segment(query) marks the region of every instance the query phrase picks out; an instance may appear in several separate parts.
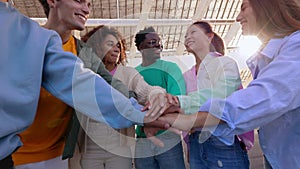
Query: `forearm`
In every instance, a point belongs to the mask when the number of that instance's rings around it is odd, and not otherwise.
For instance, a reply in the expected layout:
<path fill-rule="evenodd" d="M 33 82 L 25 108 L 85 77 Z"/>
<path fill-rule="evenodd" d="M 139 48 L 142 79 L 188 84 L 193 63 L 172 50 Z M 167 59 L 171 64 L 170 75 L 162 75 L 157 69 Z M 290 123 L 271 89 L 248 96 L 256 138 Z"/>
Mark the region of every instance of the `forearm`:
<path fill-rule="evenodd" d="M 198 112 L 193 115 L 197 117 L 193 117 L 196 119 L 194 124 L 193 127 L 194 128 L 198 128 L 209 127 L 216 126 L 220 123 L 224 123 L 223 121 L 212 115 L 207 112 Z"/>
<path fill-rule="evenodd" d="M 131 105 L 135 104 L 129 100 L 109 85 L 101 78 L 93 73 L 89 69 L 84 69 L 82 64 L 79 60 L 75 61 L 75 59 L 71 56 L 64 59 L 57 59 L 54 57 L 49 57 L 45 64 L 50 66 L 44 66 L 44 76 L 47 77 L 43 82 L 43 86 L 52 94 L 86 115 L 98 121 L 105 122 L 115 128 L 123 128 L 128 127 L 134 124 L 139 124 L 143 123 L 144 113 L 137 110 Z M 54 64 L 47 64 L 52 62 Z M 63 62 L 65 60 L 69 60 L 67 61 Z"/>
<path fill-rule="evenodd" d="M 176 128 L 180 130 L 187 131 L 188 131 L 194 128 L 199 128 L 216 126 L 220 123 L 223 123 L 223 121 L 211 115 L 207 112 L 197 112 L 199 113 L 189 114 L 191 115 L 181 114 L 175 114 L 177 113 L 171 114 L 167 114 L 164 116 L 159 118 L 159 120 L 165 121 L 169 123 L 173 128 Z"/>

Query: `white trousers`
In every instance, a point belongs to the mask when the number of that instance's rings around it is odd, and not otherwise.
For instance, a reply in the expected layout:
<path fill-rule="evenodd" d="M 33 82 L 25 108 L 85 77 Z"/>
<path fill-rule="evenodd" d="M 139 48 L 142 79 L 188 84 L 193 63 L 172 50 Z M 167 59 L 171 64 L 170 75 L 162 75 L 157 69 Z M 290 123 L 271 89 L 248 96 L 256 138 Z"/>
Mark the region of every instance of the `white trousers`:
<path fill-rule="evenodd" d="M 88 138 L 87 141 L 87 150 L 86 152 L 81 154 L 82 158 L 81 159 L 81 163 L 82 169 L 132 169 L 132 158 L 125 157 L 118 155 L 112 153 L 100 147 Z M 117 149 L 122 149 L 126 148 L 126 149 L 130 150 L 129 147 L 117 147 Z"/>

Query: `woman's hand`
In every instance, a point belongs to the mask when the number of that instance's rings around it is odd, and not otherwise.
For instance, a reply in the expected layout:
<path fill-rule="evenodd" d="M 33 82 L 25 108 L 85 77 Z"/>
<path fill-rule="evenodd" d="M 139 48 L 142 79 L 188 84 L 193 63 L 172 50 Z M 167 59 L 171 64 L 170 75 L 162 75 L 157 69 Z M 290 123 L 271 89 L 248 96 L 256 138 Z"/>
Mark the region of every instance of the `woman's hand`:
<path fill-rule="evenodd" d="M 166 109 L 172 105 L 179 105 L 179 102 L 177 97 L 167 93 L 156 93 L 158 94 L 153 94 L 150 98 L 148 103 L 146 105 L 142 110 L 143 111 L 148 110 L 146 116 L 150 116 L 156 119 L 164 113 Z"/>

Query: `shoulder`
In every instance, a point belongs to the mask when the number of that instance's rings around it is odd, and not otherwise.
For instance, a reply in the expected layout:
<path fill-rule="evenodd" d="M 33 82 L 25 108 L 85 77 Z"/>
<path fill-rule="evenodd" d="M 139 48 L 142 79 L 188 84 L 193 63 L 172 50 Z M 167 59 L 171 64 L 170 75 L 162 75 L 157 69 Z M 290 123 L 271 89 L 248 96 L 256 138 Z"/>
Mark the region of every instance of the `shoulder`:
<path fill-rule="evenodd" d="M 270 40 L 266 46 L 261 52 L 263 55 L 267 56 L 272 59 L 277 58 L 291 59 L 294 58 L 298 60 L 298 54 L 300 51 L 300 30 L 299 30 L 289 35 L 284 37 L 285 38 L 280 38 L 276 39 L 276 38 Z"/>
<path fill-rule="evenodd" d="M 87 44 L 80 40 L 75 37 L 74 38 L 76 41 L 76 45 L 81 48 L 86 47 L 88 47 Z"/>
<path fill-rule="evenodd" d="M 134 74 L 139 72 L 134 68 L 129 66 L 125 66 L 121 64 L 120 63 L 117 67 L 117 71 L 119 71 L 123 73 L 126 72 L 126 74 L 133 74 L 134 72 Z"/>
<path fill-rule="evenodd" d="M 212 64 L 215 65 L 222 65 L 233 64 L 237 64 L 237 62 L 232 57 L 226 56 L 215 56 L 212 54 L 210 54 L 206 56 L 204 61 L 203 64 L 208 65 Z"/>
<path fill-rule="evenodd" d="M 169 66 L 173 66 L 178 67 L 178 65 L 176 63 L 169 61 L 159 59 L 157 62 L 158 63 Z"/>
<path fill-rule="evenodd" d="M 296 40 L 300 41 L 300 30 L 296 31 L 290 35 L 288 36 L 292 38 L 290 39 L 298 39 Z"/>
<path fill-rule="evenodd" d="M 288 36 L 286 36 L 283 40 L 284 42 L 282 46 L 288 46 L 293 45 L 291 46 L 295 45 L 299 46 L 300 44 L 300 30 L 297 31 L 293 33 Z"/>
<path fill-rule="evenodd" d="M 178 69 L 181 73 L 181 71 L 179 67 L 176 63 L 169 61 L 161 60 L 161 59 L 156 62 L 158 62 L 157 65 L 159 67 L 171 73 L 172 73 L 172 69 L 174 71 L 178 71 Z"/>
<path fill-rule="evenodd" d="M 229 56 L 221 56 L 223 57 L 219 57 L 219 58 L 222 62 L 223 63 L 236 64 L 237 63 L 235 59 Z"/>
<path fill-rule="evenodd" d="M 11 20 L 15 19 L 14 29 L 18 29 L 19 34 L 21 32 L 22 32 L 26 34 L 27 36 L 31 36 L 35 35 L 35 37 L 40 37 L 40 39 L 46 39 L 52 37 L 60 38 L 57 32 L 56 31 L 47 29 L 41 26 L 35 21 L 20 13 L 16 10 L 14 8 L 14 11 L 15 15 L 10 16 L 15 18 L 10 18 Z"/>
<path fill-rule="evenodd" d="M 143 70 L 143 66 L 142 68 L 141 64 L 137 66 L 134 68 L 138 71 L 139 71 Z"/>

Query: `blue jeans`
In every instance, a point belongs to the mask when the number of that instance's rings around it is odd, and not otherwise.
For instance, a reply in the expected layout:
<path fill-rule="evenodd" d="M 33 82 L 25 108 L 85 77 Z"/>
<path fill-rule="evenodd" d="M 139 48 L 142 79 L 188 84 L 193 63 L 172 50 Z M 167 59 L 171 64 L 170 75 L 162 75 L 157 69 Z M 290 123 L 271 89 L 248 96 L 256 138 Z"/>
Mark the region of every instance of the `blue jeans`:
<path fill-rule="evenodd" d="M 175 133 L 176 137 L 176 138 L 172 137 L 166 138 L 169 136 L 175 134 L 173 133 L 170 133 L 166 134 L 162 134 L 165 136 L 158 136 L 164 143 L 165 146 L 162 148 L 155 145 L 149 140 L 145 138 L 138 138 L 137 140 L 135 154 L 135 168 L 138 169 L 185 169 L 185 166 L 183 157 L 183 153 L 182 144 L 179 137 Z"/>
<path fill-rule="evenodd" d="M 220 141 L 218 138 L 212 135 L 204 142 L 202 143 L 199 142 L 199 138 L 200 130 L 190 135 L 189 140 L 190 138 L 190 168 L 193 169 L 221 169 L 219 168 L 226 169 L 249 169 L 249 161 L 247 151 L 242 148 L 239 140 L 236 137 L 234 144 L 229 146 Z"/>

